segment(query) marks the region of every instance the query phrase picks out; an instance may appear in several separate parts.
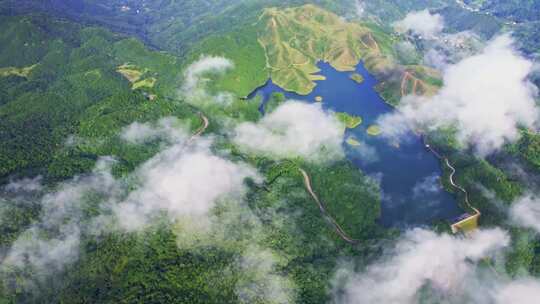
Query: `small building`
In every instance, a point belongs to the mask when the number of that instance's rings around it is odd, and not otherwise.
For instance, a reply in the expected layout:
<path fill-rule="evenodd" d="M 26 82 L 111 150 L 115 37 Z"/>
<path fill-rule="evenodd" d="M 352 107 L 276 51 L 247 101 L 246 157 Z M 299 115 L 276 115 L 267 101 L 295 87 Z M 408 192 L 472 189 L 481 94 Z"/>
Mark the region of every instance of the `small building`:
<path fill-rule="evenodd" d="M 460 232 L 466 234 L 467 234 L 477 229 L 478 229 L 478 219 L 480 218 L 481 214 L 481 213 L 476 210 L 475 214 L 472 214 L 466 213 L 457 218 L 451 226 L 451 229 L 454 234 L 456 234 Z"/>

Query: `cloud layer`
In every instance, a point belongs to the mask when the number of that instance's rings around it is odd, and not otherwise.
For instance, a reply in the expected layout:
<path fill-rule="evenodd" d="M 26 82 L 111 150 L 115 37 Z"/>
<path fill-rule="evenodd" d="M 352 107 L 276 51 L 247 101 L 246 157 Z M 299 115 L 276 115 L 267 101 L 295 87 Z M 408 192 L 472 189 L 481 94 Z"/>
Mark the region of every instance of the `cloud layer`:
<path fill-rule="evenodd" d="M 531 195 L 527 195 L 522 197 L 512 204 L 510 211 L 510 217 L 514 224 L 518 226 L 527 228 L 531 228 L 540 233 L 540 198 Z"/>
<path fill-rule="evenodd" d="M 502 147 L 505 143 L 517 140 L 519 136 L 518 126 L 533 128 L 538 124 L 539 113 L 535 100 L 537 93 L 536 88 L 527 78 L 533 70 L 533 63 L 521 56 L 513 49 L 511 36 L 500 36 L 491 42 L 482 53 L 463 60 L 457 64 L 448 67 L 444 74 L 444 86 L 434 97 L 408 96 L 402 99 L 399 110 L 394 113 L 383 116 L 379 121 L 386 136 L 395 140 L 403 137 L 407 132 L 407 126 L 432 130 L 441 127 L 456 127 L 458 140 L 464 145 L 472 146 L 481 155 L 486 155 Z"/>
<path fill-rule="evenodd" d="M 431 38 L 439 34 L 443 30 L 444 26 L 444 20 L 442 16 L 438 14 L 431 14 L 427 9 L 421 11 L 413 12 L 409 13 L 403 20 L 399 21 L 394 24 L 398 31 L 410 31 L 416 34 L 427 38 Z"/>
<path fill-rule="evenodd" d="M 256 171 L 247 165 L 233 162 L 215 155 L 210 150 L 209 141 L 200 141 L 192 145 L 176 144 L 166 149 L 144 164 L 136 173 L 139 185 L 138 189 L 131 193 L 125 201 L 114 207 L 120 225 L 129 230 L 134 230 L 142 228 L 156 212 L 165 211 L 173 218 L 181 216 L 200 217 L 202 221 L 208 216 L 208 212 L 215 206 L 220 199 L 230 198 L 240 200 L 244 189 L 243 180 L 248 177 L 257 178 Z"/>
<path fill-rule="evenodd" d="M 459 299 L 463 294 L 468 292 L 467 282 L 475 273 L 476 264 L 481 260 L 495 253 L 509 245 L 510 239 L 506 232 L 498 229 L 478 231 L 469 238 L 459 238 L 444 234 L 439 235 L 431 231 L 420 229 L 414 229 L 406 233 L 396 246 L 389 258 L 380 261 L 368 267 L 365 272 L 357 274 L 351 274 L 343 270 L 338 273 L 338 281 L 345 281 L 344 294 L 338 297 L 338 302 L 345 303 L 368 303 L 409 304 L 418 303 L 421 290 L 427 286 L 439 297 L 443 299 Z"/>
<path fill-rule="evenodd" d="M 186 133 L 179 131 L 185 128 L 185 125 L 180 122 L 176 117 L 166 117 L 161 119 L 156 124 L 148 123 L 143 123 L 135 122 L 124 128 L 119 136 L 124 140 L 132 144 L 143 144 L 158 139 L 163 139 L 172 142 L 178 142 L 186 139 Z"/>
<path fill-rule="evenodd" d="M 234 64 L 229 60 L 223 57 L 215 56 L 201 56 L 201 58 L 197 61 L 188 66 L 184 74 L 184 81 L 183 90 L 186 92 L 190 92 L 196 89 L 205 74 L 218 74 L 223 73 L 229 69 L 234 68 Z"/>
<path fill-rule="evenodd" d="M 244 150 L 277 158 L 304 157 L 313 161 L 322 161 L 334 159 L 343 155 L 341 144 L 343 140 L 343 125 L 332 115 L 325 112 L 319 104 L 310 104 L 294 101 L 288 101 L 256 123 L 247 122 L 238 125 L 234 131 L 233 141 Z"/>

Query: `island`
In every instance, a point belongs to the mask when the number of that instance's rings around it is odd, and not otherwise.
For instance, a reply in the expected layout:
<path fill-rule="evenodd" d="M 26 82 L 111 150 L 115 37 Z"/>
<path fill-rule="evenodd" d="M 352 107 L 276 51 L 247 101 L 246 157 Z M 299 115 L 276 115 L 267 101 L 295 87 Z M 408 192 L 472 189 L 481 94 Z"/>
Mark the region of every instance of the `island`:
<path fill-rule="evenodd" d="M 358 139 L 353 136 L 351 136 L 347 138 L 346 143 L 351 146 L 355 146 L 356 147 L 361 145 L 361 143 Z"/>
<path fill-rule="evenodd" d="M 377 136 L 381 134 L 382 132 L 380 126 L 376 125 L 370 125 L 367 130 L 367 134 L 371 136 Z"/>
<path fill-rule="evenodd" d="M 364 82 L 364 78 L 361 74 L 357 73 L 354 73 L 350 75 L 350 79 L 351 79 L 359 84 L 363 83 Z"/>
<path fill-rule="evenodd" d="M 315 99 L 316 102 L 322 102 L 323 101 L 323 97 L 321 96 L 316 96 Z"/>
<path fill-rule="evenodd" d="M 359 116 L 350 115 L 350 114 L 342 112 L 339 112 L 335 114 L 336 118 L 341 122 L 349 129 L 353 129 L 357 127 L 362 124 L 362 118 Z"/>

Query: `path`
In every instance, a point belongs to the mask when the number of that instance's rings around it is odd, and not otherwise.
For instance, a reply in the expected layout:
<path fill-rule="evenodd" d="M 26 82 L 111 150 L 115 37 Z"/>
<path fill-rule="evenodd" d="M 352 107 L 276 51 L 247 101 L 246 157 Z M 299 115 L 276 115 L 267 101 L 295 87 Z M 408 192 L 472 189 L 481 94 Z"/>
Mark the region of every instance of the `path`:
<path fill-rule="evenodd" d="M 423 88 L 425 92 L 426 89 L 427 91 L 426 85 L 424 81 L 418 78 L 408 71 L 405 71 L 402 78 L 401 83 L 401 96 L 404 97 L 408 95 L 419 95 L 417 92 L 419 86 Z M 407 88 L 409 79 L 412 79 L 413 83 L 412 91 L 410 94 L 407 92 Z"/>
<path fill-rule="evenodd" d="M 331 223 L 334 227 L 339 236 L 345 241 L 351 244 L 357 244 L 359 241 L 348 236 L 338 223 L 329 215 L 324 204 L 315 193 L 312 188 L 311 181 L 310 177 L 304 169 L 299 168 L 299 170 L 303 176 L 304 182 L 306 189 L 310 194 L 314 200 L 318 205 L 321 212 Z"/>
<path fill-rule="evenodd" d="M 426 147 L 427 148 L 439 159 L 444 160 L 445 163 L 447 167 L 451 170 L 451 174 L 449 176 L 449 181 L 452 186 L 462 192 L 465 196 L 465 202 L 467 206 L 471 209 L 475 211 L 475 215 L 480 215 L 481 213 L 478 209 L 471 205 L 468 193 L 465 188 L 462 187 L 455 182 L 454 177 L 456 173 L 456 169 L 451 165 L 449 159 L 441 155 L 436 151 L 433 148 L 433 147 L 426 142 L 425 137 L 423 137 L 423 140 Z"/>
<path fill-rule="evenodd" d="M 207 117 L 201 113 L 199 113 L 199 115 L 203 123 L 203 125 L 192 135 L 188 141 L 188 143 L 190 143 L 196 139 L 198 137 L 202 135 L 208 127 L 209 125 L 209 121 Z"/>

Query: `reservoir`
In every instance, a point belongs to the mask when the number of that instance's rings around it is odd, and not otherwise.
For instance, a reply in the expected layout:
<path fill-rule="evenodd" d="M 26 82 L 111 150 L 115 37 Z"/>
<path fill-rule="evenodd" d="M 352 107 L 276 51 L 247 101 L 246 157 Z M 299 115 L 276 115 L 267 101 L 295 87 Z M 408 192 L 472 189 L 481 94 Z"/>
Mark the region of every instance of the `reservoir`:
<path fill-rule="evenodd" d="M 318 95 L 323 99 L 322 104 L 325 109 L 337 112 L 343 112 L 362 117 L 363 123 L 355 129 L 347 129 L 345 139 L 353 136 L 361 146 L 352 146 L 344 142 L 344 148 L 349 159 L 366 174 L 379 181 L 381 186 L 382 209 L 381 224 L 390 227 L 402 227 L 425 225 L 437 220 L 451 220 L 464 213 L 458 206 L 454 197 L 443 189 L 440 182 L 442 172 L 439 160 L 425 148 L 420 137 L 410 132 L 411 139 L 398 145 L 390 143 L 382 137 L 367 135 L 367 128 L 376 122 L 379 116 L 394 111 L 392 107 L 385 103 L 375 90 L 376 80 L 360 63 L 356 68 L 356 73 L 361 74 L 365 80 L 360 84 L 350 78 L 351 72 L 339 72 L 326 63 L 320 62 L 319 67 L 326 80 L 317 82 L 315 89 L 308 95 L 304 96 L 285 91 L 270 81 L 252 93 L 249 98 L 259 95 L 263 98 L 263 106 L 273 92 L 283 92 L 287 98 L 313 103 Z"/>

